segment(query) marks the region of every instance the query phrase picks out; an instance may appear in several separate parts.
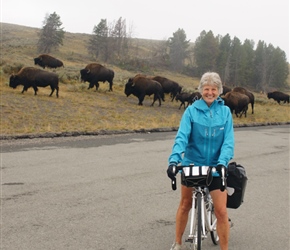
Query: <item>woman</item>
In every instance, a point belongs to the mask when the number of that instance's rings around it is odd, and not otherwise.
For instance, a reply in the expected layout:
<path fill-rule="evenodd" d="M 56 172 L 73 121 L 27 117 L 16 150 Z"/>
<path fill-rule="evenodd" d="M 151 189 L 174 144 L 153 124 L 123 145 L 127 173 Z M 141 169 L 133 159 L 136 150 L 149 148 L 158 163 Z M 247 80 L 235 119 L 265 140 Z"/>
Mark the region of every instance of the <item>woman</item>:
<path fill-rule="evenodd" d="M 220 169 L 227 166 L 229 161 L 233 158 L 234 150 L 234 135 L 232 115 L 229 108 L 225 106 L 223 101 L 219 96 L 223 91 L 221 79 L 217 73 L 213 72 L 207 72 L 201 78 L 199 86 L 199 91 L 203 97 L 195 102 L 187 108 L 182 117 L 169 160 L 169 164 L 167 172 L 170 179 L 174 178 L 173 167 L 180 163 L 183 165 L 188 165 L 192 163 L 197 166 L 217 166 L 217 172 L 213 174 L 213 180 L 208 187 L 214 204 L 217 221 L 217 232 L 219 237 L 221 250 L 228 250 L 229 232 L 229 228 L 228 215 L 226 206 L 227 198 L 227 191 L 221 192 L 221 186 Z M 176 217 L 176 234 L 174 243 L 170 250 L 181 250 L 182 236 L 186 227 L 189 212 L 191 208 L 192 200 L 192 188 L 187 187 L 181 182 L 181 198 Z"/>

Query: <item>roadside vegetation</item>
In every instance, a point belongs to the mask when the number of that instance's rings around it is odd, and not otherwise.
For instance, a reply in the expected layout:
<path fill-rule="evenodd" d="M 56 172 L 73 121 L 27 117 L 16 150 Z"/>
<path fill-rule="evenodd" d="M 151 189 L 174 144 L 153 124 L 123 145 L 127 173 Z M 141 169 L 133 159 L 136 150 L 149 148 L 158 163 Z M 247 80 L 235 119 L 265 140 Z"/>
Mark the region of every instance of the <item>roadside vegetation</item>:
<path fill-rule="evenodd" d="M 24 66 L 34 66 L 33 58 L 38 56 L 37 49 L 37 35 L 38 29 L 2 23 L 1 27 L 3 32 L 1 55 L 1 77 L 0 81 L 1 103 L 1 137 L 27 134 L 58 133 L 65 133 L 76 132 L 82 134 L 101 131 L 117 131 L 147 130 L 161 128 L 177 128 L 184 109 L 178 109 L 180 104 L 175 101 L 171 103 L 169 95 L 159 108 L 157 102 L 151 108 L 152 97 L 146 97 L 143 106 L 137 106 L 138 100 L 133 96 L 126 97 L 124 93 L 124 86 L 128 79 L 138 73 L 164 76 L 179 83 L 184 87 L 184 91 L 193 92 L 198 85 L 198 78 L 156 67 L 147 69 L 139 65 L 129 70 L 112 64 L 104 63 L 104 65 L 114 70 L 115 74 L 113 92 L 108 92 L 108 83 L 101 83 L 98 92 L 93 89 L 88 90 L 88 83 L 81 83 L 79 79 L 79 71 L 89 63 L 94 61 L 87 52 L 86 45 L 90 35 L 82 34 L 65 33 L 64 46 L 52 54 L 64 62 L 65 67 L 55 70 L 60 79 L 59 99 L 54 94 L 49 98 L 50 88 L 39 88 L 38 95 L 34 97 L 34 92 L 31 88 L 21 95 L 22 85 L 15 89 L 9 88 L 9 76 Z M 257 124 L 264 123 L 269 124 L 290 122 L 290 104 L 279 104 L 267 98 L 265 93 L 254 92 L 256 100 L 254 114 L 251 114 L 251 108 L 249 104 L 248 117 L 234 118 L 235 125 L 248 124 Z M 145 53 L 155 41 L 140 39 L 135 39 L 131 41 L 139 44 L 139 53 Z M 282 90 L 289 94 L 289 75 L 288 77 L 288 88 Z"/>

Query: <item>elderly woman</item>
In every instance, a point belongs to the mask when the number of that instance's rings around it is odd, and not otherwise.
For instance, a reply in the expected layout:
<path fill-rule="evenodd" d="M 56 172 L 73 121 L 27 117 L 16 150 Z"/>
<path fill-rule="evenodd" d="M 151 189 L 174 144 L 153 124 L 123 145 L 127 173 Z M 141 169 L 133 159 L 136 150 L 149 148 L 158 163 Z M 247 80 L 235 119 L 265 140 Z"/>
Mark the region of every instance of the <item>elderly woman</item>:
<path fill-rule="evenodd" d="M 168 177 L 172 179 L 175 178 L 173 167 L 179 164 L 186 165 L 192 163 L 197 166 L 217 166 L 217 172 L 213 174 L 213 180 L 208 186 L 214 205 L 217 222 L 217 231 L 220 241 L 220 250 L 228 250 L 229 232 L 229 226 L 227 209 L 226 205 L 227 201 L 227 191 L 222 191 L 220 173 L 222 167 L 227 167 L 228 163 L 232 158 L 234 153 L 234 135 L 232 115 L 229 108 L 225 106 L 223 100 L 218 96 L 223 92 L 221 79 L 217 73 L 213 72 L 207 72 L 201 78 L 199 86 L 199 90 L 202 96 L 200 100 L 195 101 L 192 105 L 187 108 L 182 117 L 169 160 L 169 165 L 167 171 Z M 189 212 L 191 208 L 192 200 L 192 188 L 187 187 L 181 182 L 181 198 L 176 217 L 176 234 L 174 243 L 170 250 L 181 250 L 182 236 L 186 227 Z"/>

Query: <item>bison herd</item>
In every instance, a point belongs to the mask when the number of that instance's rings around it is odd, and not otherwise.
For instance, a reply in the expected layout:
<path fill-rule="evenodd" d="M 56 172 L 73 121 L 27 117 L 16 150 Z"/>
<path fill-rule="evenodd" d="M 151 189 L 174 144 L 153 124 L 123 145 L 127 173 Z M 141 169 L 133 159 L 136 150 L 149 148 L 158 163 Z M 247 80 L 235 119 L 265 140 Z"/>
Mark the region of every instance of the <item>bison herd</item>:
<path fill-rule="evenodd" d="M 22 67 L 19 72 L 10 76 L 9 87 L 15 88 L 19 85 L 23 85 L 22 93 L 32 86 L 34 90 L 35 95 L 37 95 L 38 87 L 43 87 L 50 86 L 52 91 L 50 97 L 56 89 L 56 95 L 58 98 L 59 86 L 59 79 L 57 74 L 36 68 L 32 67 Z M 81 80 L 85 82 L 89 82 L 89 89 L 95 86 L 97 91 L 99 87 L 99 82 L 109 82 L 109 91 L 112 91 L 113 81 L 114 75 L 114 71 L 96 63 L 89 63 L 85 68 L 80 70 Z M 64 67 L 63 61 L 46 54 L 42 54 L 35 58 L 34 59 L 34 64 L 39 66 L 43 68 L 43 69 L 48 68 L 55 69 L 59 67 Z"/>
<path fill-rule="evenodd" d="M 152 107 L 157 99 L 160 107 L 163 100 L 165 102 L 164 95 L 169 93 L 171 101 L 180 101 L 179 110 L 183 105 L 185 110 L 190 105 L 196 100 L 201 98 L 201 94 L 198 92 L 190 93 L 186 92 L 182 92 L 182 87 L 179 83 L 162 76 L 149 76 L 138 74 L 133 77 L 129 78 L 125 86 L 124 92 L 127 97 L 133 95 L 138 98 L 138 105 L 143 105 L 144 97 L 153 95 Z M 34 89 L 34 94 L 37 95 L 38 87 L 43 87 L 50 86 L 51 90 L 50 97 L 56 90 L 56 95 L 58 98 L 59 86 L 59 79 L 56 73 L 45 71 L 43 69 L 48 68 L 55 69 L 59 67 L 64 67 L 63 62 L 58 59 L 46 54 L 43 54 L 34 59 L 34 64 L 39 65 L 42 69 L 31 67 L 24 67 L 17 73 L 10 76 L 9 86 L 15 88 L 19 85 L 23 85 L 22 93 L 31 87 Z M 223 86 L 223 92 L 221 96 L 225 103 L 237 117 L 247 116 L 248 106 L 250 103 L 252 114 L 254 114 L 254 109 L 255 97 L 253 93 L 242 87 L 237 87 L 231 88 L 227 86 Z M 98 63 L 89 63 L 86 67 L 80 70 L 80 81 L 89 83 L 88 89 L 95 87 L 97 91 L 99 87 L 99 82 L 109 82 L 109 91 L 113 91 L 113 87 L 114 71 Z M 289 95 L 278 91 L 276 91 L 267 93 L 268 99 L 272 99 L 280 105 L 280 102 L 289 103 Z"/>

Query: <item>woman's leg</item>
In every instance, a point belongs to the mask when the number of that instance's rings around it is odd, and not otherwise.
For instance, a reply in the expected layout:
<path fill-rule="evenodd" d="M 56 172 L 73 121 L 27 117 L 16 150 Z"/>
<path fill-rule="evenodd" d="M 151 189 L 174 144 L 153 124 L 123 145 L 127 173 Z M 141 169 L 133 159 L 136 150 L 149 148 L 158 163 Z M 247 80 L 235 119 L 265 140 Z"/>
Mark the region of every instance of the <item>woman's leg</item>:
<path fill-rule="evenodd" d="M 217 189 L 210 192 L 213 201 L 215 214 L 217 219 L 217 233 L 219 237 L 220 245 L 220 249 L 223 250 L 228 250 L 229 232 L 230 232 L 229 228 L 228 215 L 226 206 L 227 200 L 227 193 L 226 191 L 222 192 L 218 189 Z"/>
<path fill-rule="evenodd" d="M 192 188 L 189 188 L 183 185 L 181 185 L 181 198 L 179 206 L 177 211 L 176 218 L 176 236 L 175 241 L 179 244 L 181 245 L 182 241 L 182 236 L 186 227 L 188 218 L 188 214 L 192 206 Z"/>

